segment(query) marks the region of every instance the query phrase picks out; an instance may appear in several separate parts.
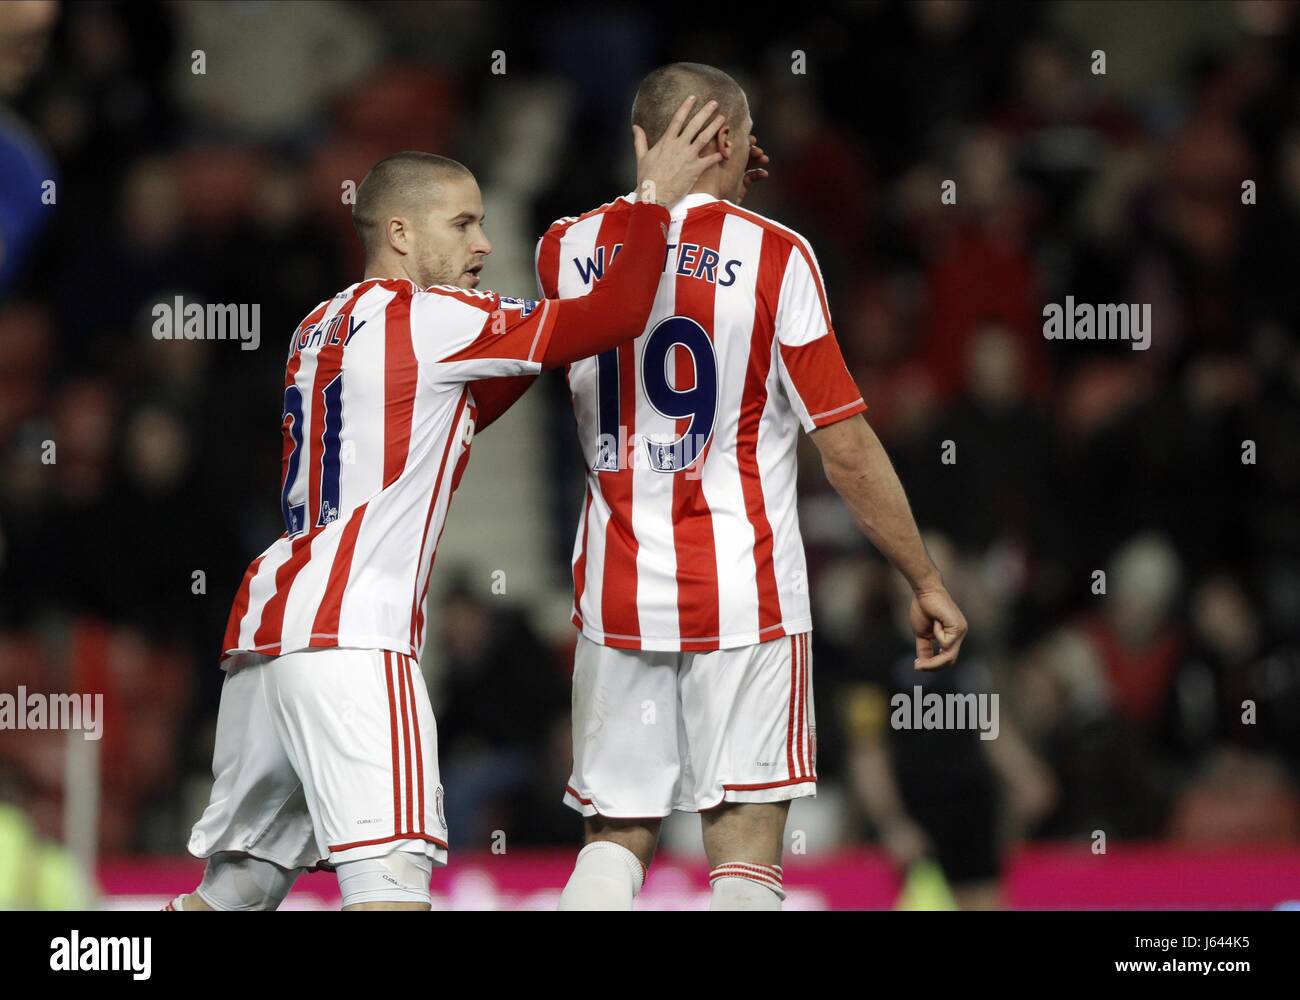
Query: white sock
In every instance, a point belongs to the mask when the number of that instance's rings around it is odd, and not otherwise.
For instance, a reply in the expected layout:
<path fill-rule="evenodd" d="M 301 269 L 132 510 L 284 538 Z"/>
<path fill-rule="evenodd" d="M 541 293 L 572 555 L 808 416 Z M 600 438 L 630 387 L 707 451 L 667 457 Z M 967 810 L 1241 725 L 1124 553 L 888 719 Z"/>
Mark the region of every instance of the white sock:
<path fill-rule="evenodd" d="M 645 876 L 645 868 L 634 854 L 623 846 L 610 841 L 595 841 L 588 844 L 579 852 L 573 872 L 560 897 L 558 910 L 631 910 L 633 900 L 642 887 Z"/>
<path fill-rule="evenodd" d="M 182 894 L 173 898 L 168 904 L 163 907 L 163 911 L 184 911 L 183 903 L 186 894 Z"/>
<path fill-rule="evenodd" d="M 783 873 L 780 865 L 763 865 L 747 862 L 731 862 L 718 865 L 709 872 L 712 891 L 710 910 L 780 910 L 785 896 L 782 883 Z"/>

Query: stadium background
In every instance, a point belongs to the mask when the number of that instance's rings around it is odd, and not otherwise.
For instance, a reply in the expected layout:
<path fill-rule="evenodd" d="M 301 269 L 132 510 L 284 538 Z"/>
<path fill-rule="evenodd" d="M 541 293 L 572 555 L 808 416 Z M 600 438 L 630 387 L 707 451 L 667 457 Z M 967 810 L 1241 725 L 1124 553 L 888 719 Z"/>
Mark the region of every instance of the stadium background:
<path fill-rule="evenodd" d="M 95 836 L 65 828 L 84 750 L 68 734 L 0 731 L 0 906 L 141 905 L 192 886 L 199 865 L 183 858 L 188 828 L 205 804 L 220 678 L 215 659 L 230 600 L 247 561 L 277 535 L 282 341 L 311 306 L 362 275 L 342 191 L 380 157 L 407 147 L 454 155 L 478 174 L 494 246 L 484 286 L 533 295 L 532 246 L 547 225 L 631 189 L 628 107 L 639 77 L 658 64 L 687 58 L 727 68 L 745 85 L 772 173 L 745 204 L 805 233 L 819 253 L 839 340 L 972 633 L 958 669 L 926 679 L 926 690 L 999 692 L 1002 733 L 905 733 L 888 726 L 888 697 L 913 685 L 896 577 L 856 533 L 809 449 L 801 471 L 801 516 L 813 577 L 820 796 L 795 804 L 786 861 L 794 906 L 880 906 L 947 905 L 1066 906 L 1275 906 L 1300 894 L 1300 262 L 1300 25 L 1293 3 L 836 3 L 774 20 L 745 6 L 87 2 L 0 6 L 0 654 L 0 691 L 100 691 L 106 696 Z M 564 879 L 581 824 L 559 801 L 567 771 L 568 563 L 582 480 L 562 376 L 553 373 L 479 440 L 438 553 L 424 666 L 436 707 L 455 865 L 434 877 L 437 906 L 549 905 Z M 1042 308 L 1065 299 L 1152 305 L 1152 347 L 1044 340 Z M 150 308 L 179 294 L 205 302 L 259 304 L 261 345 L 154 340 Z M 695 823 L 672 821 L 643 903 L 697 906 L 707 897 Z M 333 887 L 316 876 L 291 903 L 330 903 Z M 55 204 L 33 206 L 33 181 L 55 179 Z M 17 41 L 49 23 L 42 60 Z M 943 181 L 956 181 L 957 204 L 940 203 Z M 57 462 L 41 463 L 42 442 L 57 442 Z M 98 880 L 83 872 L 93 838 Z"/>

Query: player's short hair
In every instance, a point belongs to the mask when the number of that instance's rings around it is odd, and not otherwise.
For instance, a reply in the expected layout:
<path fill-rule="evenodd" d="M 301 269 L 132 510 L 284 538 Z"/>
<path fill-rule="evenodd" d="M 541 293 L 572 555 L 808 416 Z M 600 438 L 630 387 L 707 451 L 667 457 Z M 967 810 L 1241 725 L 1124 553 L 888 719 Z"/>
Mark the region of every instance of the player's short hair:
<path fill-rule="evenodd" d="M 647 75 L 640 84 L 632 107 L 632 123 L 642 128 L 649 144 L 653 145 L 662 137 L 681 103 L 693 93 L 697 98 L 695 110 L 709 100 L 718 100 L 718 112 L 726 117 L 728 126 L 740 126 L 739 116 L 747 104 L 744 90 L 731 75 L 715 67 L 693 62 L 678 62 L 659 67 Z"/>
<path fill-rule="evenodd" d="M 456 160 L 435 154 L 417 151 L 403 151 L 381 160 L 372 167 L 357 189 L 355 202 L 352 209 L 352 220 L 367 259 L 371 260 L 382 246 L 386 221 L 394 215 L 409 211 L 421 202 L 437 196 L 437 189 L 441 182 L 459 176 L 473 176 L 470 170 Z"/>

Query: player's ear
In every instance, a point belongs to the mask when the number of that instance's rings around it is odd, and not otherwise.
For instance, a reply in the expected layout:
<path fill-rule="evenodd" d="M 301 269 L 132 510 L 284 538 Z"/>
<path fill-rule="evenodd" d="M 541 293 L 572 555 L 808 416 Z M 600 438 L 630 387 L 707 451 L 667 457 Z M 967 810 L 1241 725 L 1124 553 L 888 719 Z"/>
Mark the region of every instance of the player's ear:
<path fill-rule="evenodd" d="M 402 219 L 394 217 L 389 219 L 386 224 L 386 237 L 388 245 L 397 252 L 404 255 L 410 252 L 408 231 Z"/>
<path fill-rule="evenodd" d="M 715 136 L 716 150 L 720 152 L 724 160 L 729 159 L 733 152 L 734 145 L 733 141 L 732 130 L 728 124 L 724 123 Z"/>

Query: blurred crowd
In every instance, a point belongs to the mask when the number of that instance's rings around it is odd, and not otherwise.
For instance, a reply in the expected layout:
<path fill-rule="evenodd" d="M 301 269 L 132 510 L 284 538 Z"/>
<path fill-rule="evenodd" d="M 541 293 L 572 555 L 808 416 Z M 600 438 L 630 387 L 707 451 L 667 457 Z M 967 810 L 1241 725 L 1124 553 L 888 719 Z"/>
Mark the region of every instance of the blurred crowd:
<path fill-rule="evenodd" d="M 637 81 L 654 65 L 685 58 L 725 67 L 745 85 L 772 174 L 745 204 L 802 232 L 817 250 L 840 343 L 972 633 L 957 669 L 917 679 L 898 579 L 857 533 L 810 452 L 801 471 L 802 521 L 813 577 L 818 755 L 829 844 L 878 839 L 901 863 L 935 855 L 960 889 L 988 891 L 1009 848 L 1026 837 L 1254 843 L 1300 841 L 1300 281 L 1300 14 L 1285 3 L 845 3 L 802 12 L 791 26 L 722 5 L 673 12 L 623 5 L 80 2 L 0 11 L 0 309 L 0 688 L 90 689 L 106 694 L 102 851 L 178 853 L 207 793 L 222 625 L 244 565 L 278 534 L 280 377 L 273 347 L 315 303 L 362 276 L 340 184 L 399 148 L 432 150 L 461 159 L 488 181 L 489 287 L 527 288 L 532 243 L 553 219 L 588 209 L 628 189 L 627 117 Z M 581 824 L 558 800 L 567 769 L 569 647 L 548 641 L 532 607 L 470 584 L 469 574 L 445 596 L 436 696 L 451 835 L 482 850 L 498 828 L 519 844 L 576 844 Z M 264 350 L 151 338 L 149 307 L 178 294 L 205 301 L 260 303 Z M 0 796 L 18 800 L 43 832 L 57 836 L 62 794 L 59 740 L 0 732 Z M 914 687 L 1000 694 L 1001 735 L 902 732 L 889 724 L 891 696 Z M 560 589 L 566 584 L 581 469 L 562 377 L 538 387 L 569 455 L 551 480 L 535 483 Z M 1043 307 L 1078 302 L 1151 304 L 1152 346 L 1044 339 Z M 54 203 L 29 204 L 44 179 L 55 179 Z M 493 271 L 509 245 L 524 266 Z M 16 24 L 48 6 L 45 25 Z"/>

